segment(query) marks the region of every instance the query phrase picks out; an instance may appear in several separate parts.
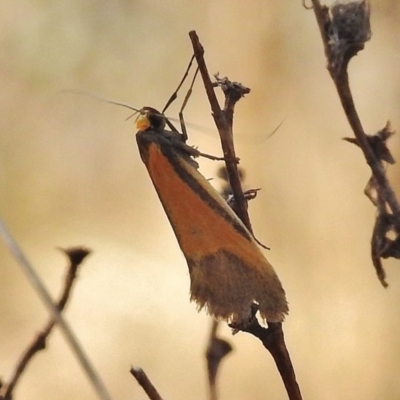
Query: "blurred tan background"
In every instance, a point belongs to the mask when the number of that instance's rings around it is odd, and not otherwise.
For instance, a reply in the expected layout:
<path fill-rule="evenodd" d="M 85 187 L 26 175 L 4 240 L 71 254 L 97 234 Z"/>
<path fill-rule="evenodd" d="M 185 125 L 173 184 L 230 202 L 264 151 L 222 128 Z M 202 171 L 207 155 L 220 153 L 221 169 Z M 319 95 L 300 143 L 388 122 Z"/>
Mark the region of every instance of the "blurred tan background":
<path fill-rule="evenodd" d="M 400 318 L 400 263 L 385 262 L 390 287 L 385 291 L 378 282 L 370 260 L 369 245 L 375 211 L 362 192 L 370 174 L 358 148 L 340 140 L 351 133 L 325 66 L 322 45 L 313 13 L 302 8 L 301 1 L 264 0 L 160 1 L 97 0 L 41 1 L 3 0 L 0 4 L 0 213 L 54 295 L 58 293 L 66 262 L 55 246 L 86 245 L 94 251 L 83 267 L 66 316 L 115 399 L 142 399 L 147 398 L 128 372 L 131 364 L 143 367 L 166 399 L 207 399 L 204 351 L 211 320 L 188 301 L 189 281 L 187 267 L 137 151 L 133 119 L 125 122 L 129 111 L 85 97 L 58 93 L 64 89 L 86 90 L 139 108 L 146 104 L 161 109 L 179 81 L 192 53 L 187 31 L 196 29 L 203 43 L 210 72 L 218 72 L 253 88 L 251 94 L 236 107 L 237 152 L 247 173 L 246 187 L 263 187 L 257 199 L 251 203 L 250 212 L 257 237 L 273 249 L 266 254 L 276 268 L 286 290 L 292 311 L 284 324 L 287 342 L 305 399 L 400 399 Z M 351 65 L 351 84 L 363 123 L 369 134 L 378 131 L 389 118 L 399 130 L 400 74 L 400 4 L 394 0 L 371 0 L 373 39 Z M 0 243 L 0 376 L 7 381 L 17 358 L 46 318 L 46 311 L 4 245 Z M 223 365 L 219 382 L 221 399 L 285 399 L 285 391 L 271 358 L 256 339 L 242 333 L 232 337 L 225 326 L 221 331 L 236 348 Z M 50 339 L 48 349 L 33 360 L 16 392 L 15 399 L 90 399 L 96 397 L 58 331 Z M 197 83 L 185 115 L 187 121 L 213 127 L 202 83 Z M 189 142 L 214 155 L 221 151 L 212 135 L 192 131 Z M 214 178 L 217 164 L 201 160 L 201 172 Z M 399 187 L 399 166 L 389 168 L 390 179 Z M 400 158 L 398 136 L 389 141 L 395 157 Z M 283 125 L 270 140 L 264 139 L 283 119 Z M 176 116 L 183 94 L 168 113 Z"/>

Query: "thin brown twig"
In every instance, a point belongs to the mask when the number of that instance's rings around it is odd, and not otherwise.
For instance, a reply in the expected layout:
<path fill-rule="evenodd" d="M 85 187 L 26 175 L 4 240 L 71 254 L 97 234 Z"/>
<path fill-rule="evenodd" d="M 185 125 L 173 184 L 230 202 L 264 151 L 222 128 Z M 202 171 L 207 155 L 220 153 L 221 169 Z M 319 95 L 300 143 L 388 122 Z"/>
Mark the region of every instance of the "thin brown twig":
<path fill-rule="evenodd" d="M 38 352 L 45 349 L 47 340 L 56 323 L 55 319 L 51 317 L 42 330 L 36 336 L 23 353 L 14 369 L 12 376 L 9 382 L 2 385 L 0 392 L 0 399 L 8 400 L 11 399 L 13 391 L 31 359 Z M 61 249 L 67 256 L 70 263 L 66 275 L 63 287 L 59 299 L 56 303 L 57 308 L 61 312 L 65 307 L 70 297 L 73 284 L 77 276 L 78 268 L 84 259 L 89 255 L 91 251 L 82 247 L 73 247 L 75 248 Z"/>
<path fill-rule="evenodd" d="M 237 203 L 239 213 L 238 215 L 251 233 L 252 229 L 247 209 L 247 203 L 244 196 L 238 172 L 237 159 L 233 143 L 232 124 L 233 110 L 234 104 L 240 99 L 233 95 L 229 100 L 226 100 L 224 112 L 221 108 L 214 91 L 214 85 L 212 84 L 204 58 L 204 50 L 195 31 L 190 31 L 189 35 L 192 42 L 193 49 L 204 84 L 211 108 L 213 117 L 220 135 L 221 143 L 229 179 L 233 194 Z M 243 95 L 249 91 L 248 87 L 244 89 Z"/>
<path fill-rule="evenodd" d="M 240 330 L 251 334 L 259 339 L 267 350 L 270 352 L 275 362 L 279 372 L 283 380 L 289 399 L 301 400 L 302 398 L 299 386 L 297 382 L 293 366 L 290 360 L 290 356 L 285 343 L 283 330 L 282 327 L 282 323 L 268 323 L 268 328 L 266 329 L 260 325 L 257 319 L 253 318 L 250 323 L 240 326 L 235 326 L 235 329 L 240 329 Z"/>
<path fill-rule="evenodd" d="M 393 134 L 389 122 L 384 128 L 374 135 L 367 135 L 363 127 L 355 106 L 349 83 L 348 70 L 348 65 L 350 61 L 364 46 L 371 36 L 369 4 L 367 0 L 361 0 L 344 3 L 338 3 L 329 8 L 321 5 L 320 0 L 312 0 L 313 9 L 318 24 L 324 47 L 328 70 L 333 80 L 345 114 L 356 139 L 344 139 L 359 146 L 372 173 L 368 186 L 370 190 L 375 190 L 377 199 L 371 199 L 369 191 L 365 192 L 377 208 L 377 219 L 371 240 L 372 260 L 379 279 L 384 287 L 388 286 L 385 279 L 385 273 L 382 266 L 381 259 L 390 256 L 398 258 L 397 249 L 389 255 L 385 252 L 388 246 L 399 247 L 400 227 L 400 205 L 387 177 L 384 162 L 393 164 L 394 160 L 386 146 L 386 142 Z M 395 231 L 396 238 L 393 242 L 387 238 L 388 231 Z"/>
<path fill-rule="evenodd" d="M 400 231 L 400 206 L 387 178 L 385 170 L 370 144 L 368 137 L 363 128 L 355 106 L 349 83 L 347 68 L 348 62 L 344 63 L 341 68 L 337 69 L 333 63 L 329 62 L 332 58 L 332 49 L 328 32 L 330 22 L 329 11 L 328 7 L 321 5 L 319 0 L 312 0 L 313 8 L 319 27 L 328 63 L 327 67 L 331 75 L 335 85 L 343 108 L 346 116 L 357 140 L 357 143 L 363 152 L 366 160 L 379 186 L 384 188 L 383 193 L 384 198 L 390 207 L 394 215 L 399 216 L 398 227 Z"/>
<path fill-rule="evenodd" d="M 131 367 L 130 372 L 135 378 L 139 384 L 143 389 L 149 398 L 151 400 L 163 400 L 163 399 L 158 392 L 146 374 L 141 368 L 137 367 Z"/>
<path fill-rule="evenodd" d="M 347 118 L 357 140 L 359 146 L 362 150 L 366 160 L 371 169 L 373 175 L 377 186 L 381 188 L 381 195 L 392 211 L 393 215 L 397 216 L 397 227 L 400 232 L 400 206 L 393 190 L 387 178 L 385 168 L 376 156 L 366 134 L 363 129 L 361 122 L 355 107 L 349 84 L 347 69 L 335 79 L 335 84 L 344 110 Z"/>
<path fill-rule="evenodd" d="M 210 103 L 214 119 L 221 138 L 221 143 L 223 148 L 227 171 L 233 194 L 237 203 L 237 213 L 247 227 L 251 228 L 247 210 L 247 204 L 242 189 L 236 163 L 236 156 L 233 143 L 232 126 L 233 110 L 235 103 L 241 98 L 235 94 L 235 90 L 223 90 L 226 97 L 225 104 L 225 108 L 227 115 L 222 111 L 218 103 L 214 90 L 214 86 L 210 79 L 204 58 L 204 50 L 195 31 L 191 31 L 189 34 L 192 44 L 200 72 L 202 76 L 207 95 Z M 250 333 L 259 338 L 273 357 L 285 386 L 288 395 L 290 400 L 301 400 L 302 398 L 296 379 L 293 367 L 285 342 L 282 328 L 282 324 L 272 324 L 268 323 L 268 328 L 264 328 L 260 326 L 255 318 L 253 318 L 254 325 L 253 329 L 240 326 L 231 326 L 237 330 L 242 330 Z M 221 87 L 221 82 L 218 83 L 218 76 L 217 82 Z"/>
<path fill-rule="evenodd" d="M 295 373 L 285 341 L 282 327 L 282 323 L 272 323 L 268 322 L 268 329 L 261 326 L 255 316 L 258 310 L 258 306 L 254 303 L 252 309 L 253 316 L 248 323 L 236 324 L 229 324 L 236 331 L 243 331 L 251 334 L 259 339 L 272 356 L 283 381 L 289 400 L 302 400 L 300 388 L 297 382 Z"/>

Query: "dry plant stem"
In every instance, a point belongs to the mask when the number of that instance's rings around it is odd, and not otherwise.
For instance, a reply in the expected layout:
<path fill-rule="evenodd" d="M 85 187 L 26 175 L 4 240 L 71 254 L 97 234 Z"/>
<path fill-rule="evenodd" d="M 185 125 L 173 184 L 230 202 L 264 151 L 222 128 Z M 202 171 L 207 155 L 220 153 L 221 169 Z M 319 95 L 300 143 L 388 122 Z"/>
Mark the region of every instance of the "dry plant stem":
<path fill-rule="evenodd" d="M 226 340 L 222 339 L 217 336 L 217 331 L 219 324 L 218 320 L 213 319 L 208 343 L 206 353 L 207 366 L 209 386 L 210 396 L 210 400 L 217 400 L 217 389 L 216 384 L 219 368 L 224 357 L 228 355 L 232 350 L 232 346 Z"/>
<path fill-rule="evenodd" d="M 343 73 L 336 77 L 334 80 L 341 102 L 347 118 L 351 126 L 358 143 L 364 154 L 366 160 L 372 171 L 376 185 L 376 187 L 383 199 L 389 206 L 394 216 L 394 223 L 398 231 L 400 230 L 400 207 L 394 192 L 391 187 L 386 175 L 383 165 L 376 156 L 368 141 L 367 137 L 362 127 L 361 122 L 356 111 L 349 85 L 347 71 L 343 71 Z"/>
<path fill-rule="evenodd" d="M 385 202 L 383 201 L 381 196 L 377 196 L 376 201 L 376 205 L 378 212 L 377 218 L 376 219 L 371 242 L 371 256 L 373 263 L 375 267 L 378 278 L 384 287 L 387 287 L 388 285 L 386 281 L 386 274 L 382 264 L 381 257 L 381 248 L 385 245 L 382 239 L 386 237 L 387 227 L 389 216 L 386 212 Z M 377 186 L 372 178 L 369 182 L 371 186 L 376 187 Z M 393 218 L 391 218 L 389 222 L 392 222 Z"/>
<path fill-rule="evenodd" d="M 328 62 L 328 68 L 337 90 L 342 106 L 359 145 L 363 152 L 366 160 L 371 169 L 376 185 L 376 187 L 383 199 L 388 205 L 393 213 L 394 219 L 393 223 L 397 230 L 400 231 L 400 206 L 393 190 L 390 185 L 383 165 L 377 157 L 371 147 L 355 107 L 352 94 L 350 89 L 347 70 L 347 62 L 338 72 L 330 67 L 330 63 Z M 313 9 L 317 20 L 324 46 L 325 54 L 328 61 L 331 57 L 330 51 L 329 40 L 326 29 L 327 25 L 327 21 L 329 21 L 328 8 L 321 5 L 319 0 L 312 0 Z"/>
<path fill-rule="evenodd" d="M 245 200 L 237 168 L 237 160 L 233 144 L 232 121 L 228 122 L 228 118 L 221 109 L 214 91 L 214 87 L 211 81 L 204 58 L 204 50 L 195 31 L 191 31 L 189 34 L 198 66 L 202 77 L 209 102 L 212 110 L 212 114 L 219 132 L 225 161 L 228 175 L 233 194 L 237 203 L 239 213 L 238 215 L 249 230 L 252 232 L 251 225 L 247 210 L 247 204 Z M 233 107 L 231 113 L 233 114 Z"/>
<path fill-rule="evenodd" d="M 17 364 L 14 370 L 12 377 L 8 383 L 4 384 L 0 391 L 0 398 L 7 400 L 11 399 L 13 391 L 29 362 L 37 352 L 38 352 L 46 348 L 46 341 L 56 323 L 53 317 L 50 319 L 40 333 L 34 338 L 32 342 L 24 352 Z M 64 309 L 70 296 L 74 281 L 77 275 L 78 268 L 86 256 L 90 254 L 90 250 L 81 247 L 77 247 L 64 250 L 60 249 L 68 256 L 70 262 L 65 279 L 61 295 L 56 304 L 57 307 L 60 312 Z"/>
<path fill-rule="evenodd" d="M 385 170 L 382 163 L 377 158 L 369 143 L 354 105 L 353 99 L 349 85 L 347 69 L 333 79 L 347 118 L 359 145 L 363 152 L 366 160 L 371 169 L 376 183 L 376 187 L 384 200 L 389 206 L 392 212 L 395 217 L 394 221 L 398 232 L 400 229 L 400 206 L 387 178 Z"/>
<path fill-rule="evenodd" d="M 386 176 L 385 163 L 394 164 L 394 160 L 385 142 L 394 134 L 389 123 L 374 135 L 366 135 L 356 109 L 350 87 L 347 69 L 350 61 L 364 46 L 371 36 L 370 17 L 370 8 L 368 0 L 336 3 L 329 8 L 321 5 L 319 0 L 312 0 L 313 8 L 318 24 L 323 43 L 328 69 L 336 87 L 343 109 L 354 134 L 355 138 L 345 138 L 345 140 L 356 145 L 361 148 L 367 163 L 371 169 L 372 175 L 364 192 L 377 208 L 377 215 L 371 241 L 371 256 L 378 278 L 383 286 L 387 288 L 386 276 L 381 259 L 391 257 L 400 258 L 400 239 L 400 206 L 395 194 Z M 396 234 L 396 239 L 392 240 L 387 236 L 391 232 Z"/>
<path fill-rule="evenodd" d="M 295 372 L 291 362 L 289 353 L 286 347 L 281 323 L 268 323 L 268 329 L 263 328 L 254 317 L 251 323 L 241 329 L 242 330 L 251 334 L 260 339 L 266 349 L 270 352 L 274 359 L 285 386 L 289 400 L 301 400 L 302 398 L 299 386 L 296 380 Z"/>
<path fill-rule="evenodd" d="M 242 189 L 236 163 L 236 157 L 233 145 L 232 127 L 226 117 L 219 105 L 215 94 L 213 85 L 210 79 L 204 58 L 204 50 L 195 31 L 191 31 L 189 34 L 193 46 L 194 52 L 211 107 L 214 119 L 220 135 L 229 179 L 238 209 L 238 215 L 246 226 L 251 229 L 249 218 L 247 211 L 247 204 Z M 234 326 L 233 328 L 251 333 L 262 341 L 266 349 L 270 352 L 273 357 L 283 381 L 290 400 L 301 400 L 302 398 L 299 387 L 297 383 L 293 367 L 284 339 L 282 324 L 269 324 L 267 329 L 260 326 L 254 317 L 253 322 L 250 326 L 254 325 L 253 329 L 249 330 L 249 326 L 245 327 Z M 226 99 L 226 108 L 229 109 L 230 117 L 233 116 L 233 106 L 235 105 Z"/>
<path fill-rule="evenodd" d="M 162 398 L 154 386 L 145 373 L 141 368 L 137 367 L 131 367 L 130 372 L 135 378 L 139 384 L 143 389 L 149 398 L 151 400 L 163 400 Z"/>

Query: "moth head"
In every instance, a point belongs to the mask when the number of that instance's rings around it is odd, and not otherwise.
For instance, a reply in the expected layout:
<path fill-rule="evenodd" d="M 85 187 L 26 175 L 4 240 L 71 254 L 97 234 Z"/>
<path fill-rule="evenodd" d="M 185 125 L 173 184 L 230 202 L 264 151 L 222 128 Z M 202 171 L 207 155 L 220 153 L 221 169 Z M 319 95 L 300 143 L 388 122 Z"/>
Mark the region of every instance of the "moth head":
<path fill-rule="evenodd" d="M 136 126 L 139 131 L 144 131 L 149 130 L 160 131 L 164 130 L 165 126 L 165 117 L 159 112 L 155 109 L 151 107 L 143 107 L 140 111 L 139 115 L 136 120 Z"/>

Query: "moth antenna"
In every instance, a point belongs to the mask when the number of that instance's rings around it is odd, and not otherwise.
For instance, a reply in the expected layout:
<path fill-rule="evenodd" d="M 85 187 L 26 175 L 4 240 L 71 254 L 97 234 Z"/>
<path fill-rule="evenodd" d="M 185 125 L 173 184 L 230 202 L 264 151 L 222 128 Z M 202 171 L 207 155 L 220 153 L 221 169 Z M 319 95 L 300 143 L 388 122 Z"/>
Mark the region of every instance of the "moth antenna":
<path fill-rule="evenodd" d="M 97 100 L 103 102 L 127 108 L 136 112 L 132 115 L 134 115 L 137 113 L 143 111 L 140 109 L 138 109 L 124 103 L 118 102 L 105 98 L 93 93 L 85 91 L 73 89 L 66 89 L 59 92 L 60 93 L 68 93 L 86 96 Z"/>
<path fill-rule="evenodd" d="M 142 109 L 137 109 L 127 104 L 114 101 L 106 99 L 102 99 L 100 98 L 98 99 L 108 103 L 123 107 L 127 108 L 134 111 L 135 112 L 131 115 L 135 115 L 137 113 L 142 113 Z"/>
<path fill-rule="evenodd" d="M 124 120 L 126 121 L 130 119 L 139 113 L 141 115 L 145 114 L 146 110 L 144 108 L 138 109 L 127 104 L 108 99 L 93 93 L 85 91 L 74 89 L 67 89 L 57 92 L 60 93 L 67 93 L 85 96 L 89 97 L 102 102 L 111 104 L 123 107 L 135 111 Z M 152 111 L 153 114 L 164 119 L 171 130 L 178 132 L 178 131 L 169 120 L 169 117 L 165 116 L 164 113 L 156 113 Z M 171 118 L 170 119 L 178 121 L 177 119 Z"/>
<path fill-rule="evenodd" d="M 283 124 L 285 122 L 286 118 L 286 116 L 273 130 L 273 131 L 268 134 L 268 136 L 261 142 L 264 142 L 272 137 L 279 129 Z"/>
<path fill-rule="evenodd" d="M 139 115 L 143 114 L 143 110 L 135 110 L 135 112 L 128 116 L 125 120 L 126 121 L 130 119 L 137 114 L 139 114 L 136 118 L 135 122 L 139 117 Z"/>

